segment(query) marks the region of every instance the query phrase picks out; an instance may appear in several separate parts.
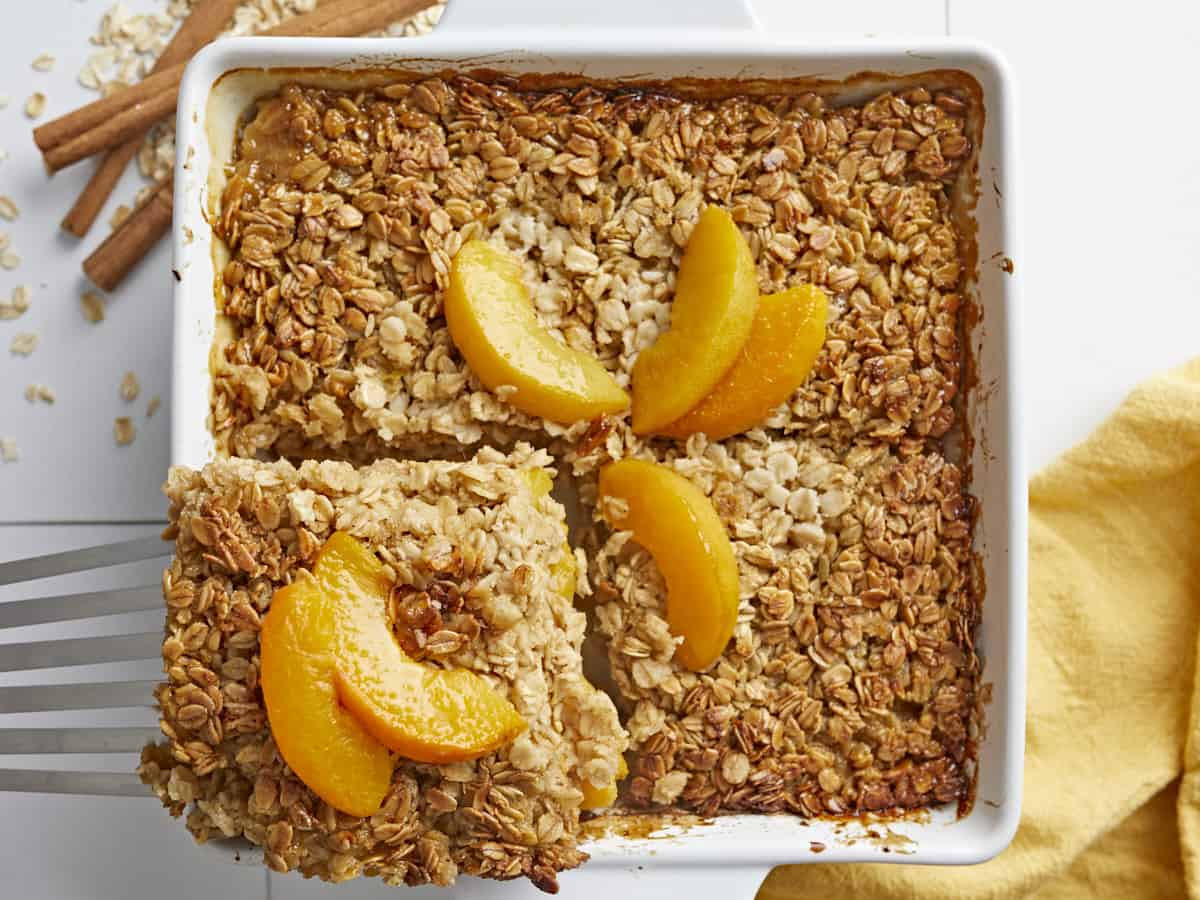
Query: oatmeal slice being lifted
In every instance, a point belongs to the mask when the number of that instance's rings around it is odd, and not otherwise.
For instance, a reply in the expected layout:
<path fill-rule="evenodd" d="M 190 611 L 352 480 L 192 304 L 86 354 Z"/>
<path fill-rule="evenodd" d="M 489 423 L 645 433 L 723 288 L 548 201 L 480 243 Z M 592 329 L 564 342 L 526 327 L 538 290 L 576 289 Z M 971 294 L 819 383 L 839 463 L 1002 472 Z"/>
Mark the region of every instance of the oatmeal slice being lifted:
<path fill-rule="evenodd" d="M 145 750 L 140 773 L 174 815 L 184 815 L 197 840 L 242 836 L 264 847 L 268 866 L 339 881 L 363 874 L 405 884 L 449 884 L 459 872 L 495 878 L 528 877 L 541 887 L 553 888 L 556 873 L 583 861 L 575 840 L 583 798 L 611 789 L 627 742 L 611 700 L 583 677 L 580 652 L 585 616 L 572 607 L 574 560 L 565 540 L 563 509 L 547 492 L 552 478 L 545 453 L 520 445 L 507 455 L 485 448 L 468 462 L 381 461 L 359 469 L 345 462 L 265 463 L 239 459 L 214 462 L 198 472 L 176 467 L 166 483 L 177 556 L 163 578 L 168 615 L 163 651 L 166 679 L 157 692 L 166 740 Z M 502 733 L 503 746 L 474 760 L 424 765 L 393 755 L 394 768 L 377 812 L 353 816 L 324 801 L 286 764 L 263 701 L 262 622 L 270 621 L 272 599 L 284 585 L 316 583 L 305 575 L 335 533 L 367 555 L 391 589 L 379 595 L 404 656 L 424 666 L 468 674 L 518 714 L 524 727 Z"/>

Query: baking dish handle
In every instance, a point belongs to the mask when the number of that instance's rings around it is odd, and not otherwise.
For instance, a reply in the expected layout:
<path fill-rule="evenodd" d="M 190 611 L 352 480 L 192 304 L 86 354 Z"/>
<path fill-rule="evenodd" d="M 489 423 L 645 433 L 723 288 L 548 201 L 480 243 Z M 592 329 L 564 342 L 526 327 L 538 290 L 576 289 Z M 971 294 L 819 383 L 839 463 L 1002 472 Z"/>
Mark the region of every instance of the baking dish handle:
<path fill-rule="evenodd" d="M 557 30 L 608 29 L 637 30 L 667 28 L 678 29 L 758 30 L 759 26 L 748 0 L 709 0 L 703 3 L 692 0 L 604 0 L 600 3 L 556 0 L 449 0 L 439 26 L 439 31 L 477 32 L 510 29 L 553 28 Z"/>

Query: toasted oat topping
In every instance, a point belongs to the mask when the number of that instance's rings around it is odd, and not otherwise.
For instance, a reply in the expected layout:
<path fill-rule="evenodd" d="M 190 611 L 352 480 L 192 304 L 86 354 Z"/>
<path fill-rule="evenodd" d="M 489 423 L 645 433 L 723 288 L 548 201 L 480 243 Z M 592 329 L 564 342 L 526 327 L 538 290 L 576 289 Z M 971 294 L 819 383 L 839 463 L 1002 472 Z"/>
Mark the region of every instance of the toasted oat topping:
<path fill-rule="evenodd" d="M 459 872 L 497 878 L 527 877 L 546 890 L 555 887 L 555 872 L 578 865 L 584 857 L 576 845 L 582 779 L 601 787 L 613 780 L 626 739 L 611 700 L 583 677 L 580 653 L 586 618 L 561 594 L 551 573 L 565 552 L 563 508 L 549 497 L 534 497 L 526 471 L 546 465 L 546 454 L 520 445 L 508 456 L 487 448 L 467 463 L 381 461 L 360 470 L 342 462 L 266 463 L 237 459 L 213 463 L 200 472 L 172 468 L 166 489 L 177 556 L 163 578 L 168 614 L 163 653 L 167 679 L 157 690 L 166 742 L 146 749 L 140 773 L 175 816 L 184 814 L 197 840 L 242 834 L 265 847 L 268 866 L 340 881 L 365 873 L 398 884 L 449 884 Z M 396 627 L 428 663 L 467 668 L 480 674 L 515 705 L 529 728 L 511 745 L 475 762 L 436 766 L 399 761 L 383 809 L 365 820 L 336 812 L 300 783 L 282 761 L 272 740 L 258 685 L 258 632 L 273 591 L 310 563 L 334 529 L 344 530 L 372 546 L 395 572 L 397 587 L 392 599 Z"/>
<path fill-rule="evenodd" d="M 16 463 L 19 459 L 19 452 L 17 443 L 15 439 L 10 437 L 0 437 L 0 462 L 6 463 Z"/>
<path fill-rule="evenodd" d="M 233 334 L 217 353 L 211 422 L 219 443 L 236 456 L 456 455 L 477 444 L 537 440 L 564 454 L 595 522 L 580 552 L 580 593 L 592 596 L 635 753 L 622 801 L 628 807 L 823 815 L 912 808 L 967 798 L 982 695 L 973 641 L 983 589 L 971 544 L 973 501 L 945 438 L 956 425 L 962 374 L 963 285 L 971 235 L 960 232 L 953 204 L 972 173 L 968 102 L 952 91 L 919 87 L 834 107 L 815 92 L 713 99 L 590 88 L 533 92 L 460 78 L 397 83 L 351 93 L 292 87 L 260 103 L 222 198 L 217 230 L 231 250 L 220 300 Z M 764 293 L 808 282 L 823 287 L 832 300 L 827 339 L 809 380 L 756 431 L 721 442 L 640 441 L 621 417 L 565 428 L 520 414 L 472 376 L 450 341 L 440 306 L 450 260 L 463 242 L 480 237 L 519 256 L 540 322 L 569 345 L 597 357 L 624 386 L 637 355 L 667 326 L 681 250 L 706 202 L 728 207 L 747 237 Z M 676 665 L 664 612 L 665 586 L 652 559 L 624 533 L 605 530 L 594 504 L 597 467 L 628 455 L 667 464 L 703 488 L 727 526 L 739 565 L 742 605 L 734 637 L 719 663 L 698 675 Z M 400 640 L 433 658 L 458 651 L 462 639 L 431 613 L 428 590 L 403 591 L 392 597 Z"/>
<path fill-rule="evenodd" d="M 597 528 L 592 566 L 599 630 L 606 637 L 615 681 L 629 704 L 627 725 L 637 757 L 625 798 L 635 808 L 673 805 L 708 815 L 724 810 L 795 813 L 807 816 L 918 807 L 963 799 L 969 786 L 980 665 L 973 648 L 980 586 L 971 544 L 972 501 L 964 489 L 962 472 L 937 452 L 896 453 L 885 443 L 867 438 L 840 453 L 817 441 L 758 431 L 716 444 L 695 436 L 684 445 L 646 444 L 616 429 L 601 446 L 574 461 L 585 501 L 595 496 L 594 472 L 607 460 L 638 455 L 668 464 L 707 492 L 728 530 L 739 564 L 741 599 L 738 624 L 722 660 L 702 674 L 672 664 L 675 642 L 663 617 L 665 586 L 651 557 L 624 533 Z"/>
<path fill-rule="evenodd" d="M 225 190 L 218 230 L 233 252 L 224 274 L 224 311 L 237 328 L 216 372 L 213 418 L 218 438 L 234 452 L 374 454 L 539 435 L 561 436 L 564 428 L 519 414 L 478 382 L 451 344 L 440 308 L 450 260 L 465 240 L 484 237 L 522 257 L 540 321 L 570 345 L 597 356 L 625 385 L 635 356 L 666 325 L 681 251 L 705 202 L 729 207 L 754 251 L 764 292 L 810 281 L 827 289 L 834 303 L 828 339 L 809 382 L 766 423 L 785 431 L 848 442 L 863 434 L 893 443 L 941 438 L 953 421 L 952 403 L 959 378 L 960 237 L 951 217 L 950 192 L 970 149 L 964 102 L 952 94 L 916 88 L 901 95 L 883 94 L 860 106 L 829 107 L 817 94 L 702 100 L 599 90 L 522 92 L 462 78 L 393 84 L 355 94 L 291 87 L 262 103 L 242 142 L 239 167 Z M 565 430 L 574 439 L 587 427 Z"/>

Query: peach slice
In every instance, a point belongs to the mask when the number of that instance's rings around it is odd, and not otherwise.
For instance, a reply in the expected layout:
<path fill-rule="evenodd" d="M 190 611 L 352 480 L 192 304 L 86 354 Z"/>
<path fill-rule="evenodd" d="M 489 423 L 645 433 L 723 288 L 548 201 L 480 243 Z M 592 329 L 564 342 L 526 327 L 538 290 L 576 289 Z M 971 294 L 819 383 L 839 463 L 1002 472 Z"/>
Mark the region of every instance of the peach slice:
<path fill-rule="evenodd" d="M 824 341 L 827 315 L 826 293 L 813 285 L 804 285 L 760 298 L 750 337 L 731 369 L 711 393 L 681 419 L 663 428 L 659 433 L 680 439 L 701 431 L 715 441 L 749 430 L 764 421 L 776 407 L 785 402 L 807 377 Z"/>
<path fill-rule="evenodd" d="M 595 358 L 566 346 L 551 335 L 538 322 L 516 258 L 484 242 L 476 240 L 465 243 L 452 260 L 449 283 L 444 300 L 444 312 L 451 337 L 472 371 L 491 391 L 506 385 L 517 388 L 507 401 L 523 412 L 567 424 L 625 410 L 630 404 L 629 396 Z"/>
<path fill-rule="evenodd" d="M 577 570 L 574 555 L 567 539 L 567 526 L 563 522 L 563 553 L 550 567 L 551 577 L 556 590 L 569 600 L 574 600 L 577 581 Z M 526 470 L 525 474 L 530 488 L 539 507 L 545 499 L 550 497 L 553 487 L 553 481 L 550 475 L 545 469 L 538 468 Z"/>
<path fill-rule="evenodd" d="M 511 741 L 525 726 L 515 708 L 472 671 L 435 669 L 407 658 L 393 636 L 386 615 L 386 599 L 392 586 L 384 566 L 361 541 L 338 531 L 320 549 L 312 574 L 276 591 L 264 621 L 261 639 L 262 687 L 272 733 L 284 759 L 307 785 L 336 808 L 361 816 L 376 811 L 387 789 L 392 767 L 388 748 L 418 762 L 443 763 L 475 759 Z"/>
<path fill-rule="evenodd" d="M 261 683 L 272 734 L 283 758 L 300 779 L 328 804 L 350 815 L 369 816 L 378 810 L 389 788 L 394 762 L 387 748 L 372 737 L 338 701 L 333 675 L 335 658 L 332 636 L 336 629 L 336 603 L 329 602 L 321 583 L 306 573 L 275 593 L 261 629 Z"/>
<path fill-rule="evenodd" d="M 634 540 L 651 553 L 667 585 L 666 618 L 672 633 L 683 638 L 674 657 L 689 670 L 702 671 L 719 658 L 732 634 L 737 618 L 739 592 L 737 563 L 727 533 L 712 503 L 700 489 L 670 468 L 638 459 L 625 459 L 605 465 L 599 473 L 599 494 L 602 500 L 613 498 L 624 503 L 601 503 L 609 525 L 615 529 L 632 531 Z"/>
<path fill-rule="evenodd" d="M 733 365 L 749 337 L 759 298 L 755 266 L 750 249 L 728 212 L 711 205 L 703 211 L 687 242 L 677 276 L 669 330 L 660 335 L 653 345 L 641 351 L 632 370 L 633 405 L 632 418 L 633 430 L 639 434 L 650 434 L 681 418 L 708 396 Z"/>
<path fill-rule="evenodd" d="M 582 786 L 583 800 L 581 806 L 581 810 L 594 810 L 612 806 L 617 800 L 619 782 L 628 775 L 628 767 L 624 757 L 620 756 L 618 760 L 618 767 L 615 779 L 611 784 L 601 788 L 596 788 L 589 782 L 585 780 Z"/>

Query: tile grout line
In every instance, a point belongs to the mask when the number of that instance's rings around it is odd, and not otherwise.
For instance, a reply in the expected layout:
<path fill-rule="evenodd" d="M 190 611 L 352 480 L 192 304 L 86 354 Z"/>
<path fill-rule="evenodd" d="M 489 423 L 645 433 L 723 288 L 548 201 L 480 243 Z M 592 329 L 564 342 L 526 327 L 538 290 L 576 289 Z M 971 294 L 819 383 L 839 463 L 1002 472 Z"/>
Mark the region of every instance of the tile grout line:
<path fill-rule="evenodd" d="M 944 0 L 945 36 L 951 36 L 951 0 Z"/>

